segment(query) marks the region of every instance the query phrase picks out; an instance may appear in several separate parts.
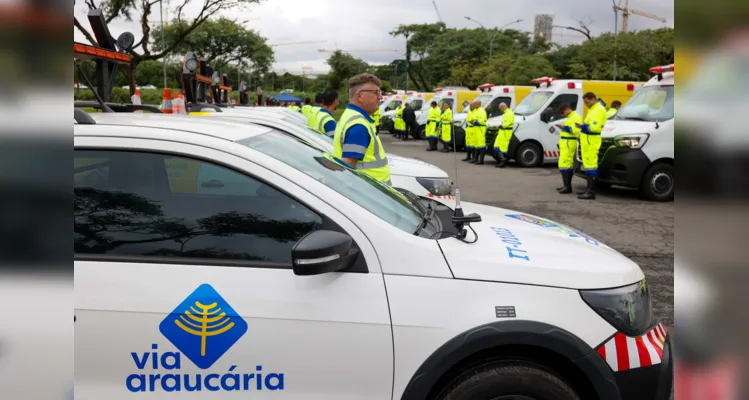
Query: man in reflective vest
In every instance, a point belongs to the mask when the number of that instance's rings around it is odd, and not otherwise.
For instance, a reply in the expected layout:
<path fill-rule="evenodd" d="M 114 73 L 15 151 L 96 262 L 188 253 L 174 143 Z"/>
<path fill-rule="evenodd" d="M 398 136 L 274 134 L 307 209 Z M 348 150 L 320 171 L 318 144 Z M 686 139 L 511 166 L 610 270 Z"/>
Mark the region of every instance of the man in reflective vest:
<path fill-rule="evenodd" d="M 374 122 L 375 130 L 376 133 L 379 133 L 380 128 L 381 114 L 381 109 L 378 107 L 377 109 L 371 116 Z"/>
<path fill-rule="evenodd" d="M 497 168 L 505 168 L 510 159 L 509 150 L 509 145 L 513 133 L 514 125 L 514 112 L 504 103 L 500 103 L 498 108 L 502 114 L 502 119 L 494 144 L 494 152 L 499 154 L 500 159 L 500 163 L 494 166 Z"/>
<path fill-rule="evenodd" d="M 316 122 L 317 114 L 322 107 L 322 93 L 318 93 L 315 98 L 315 104 L 311 108 L 307 116 L 307 123 L 310 128 L 316 129 L 315 122 Z"/>
<path fill-rule="evenodd" d="M 308 113 L 309 113 L 312 106 L 311 105 L 311 100 L 308 96 L 304 101 L 304 105 L 301 110 L 302 114 L 306 117 L 308 117 Z"/>
<path fill-rule="evenodd" d="M 610 108 L 607 112 L 607 119 L 610 119 L 616 115 L 618 111 L 622 104 L 619 100 L 614 100 L 611 104 Z"/>
<path fill-rule="evenodd" d="M 425 128 L 426 137 L 429 143 L 429 148 L 428 146 L 427 151 L 433 151 L 437 150 L 438 136 L 437 130 L 439 125 L 440 117 L 440 111 L 437 106 L 437 102 L 433 101 L 431 103 L 431 107 L 428 112 L 428 120 L 427 124 Z"/>
<path fill-rule="evenodd" d="M 474 137 L 473 120 L 475 109 L 473 101 L 469 106 L 466 118 L 465 138 L 466 156 L 462 161 L 468 161 L 472 160 L 474 151 Z"/>
<path fill-rule="evenodd" d="M 486 151 L 486 122 L 488 117 L 485 109 L 481 105 L 481 101 L 474 101 L 471 105 L 472 110 L 467 121 L 470 125 L 472 132 L 471 138 L 472 158 L 469 162 L 479 165 L 483 165 Z"/>
<path fill-rule="evenodd" d="M 332 138 L 334 135 L 336 128 L 336 123 L 332 113 L 336 108 L 338 104 L 338 92 L 328 88 L 322 95 L 322 108 L 317 112 L 316 124 L 315 128 L 317 132 Z"/>
<path fill-rule="evenodd" d="M 351 78 L 348 83 L 349 93 L 349 104 L 339 120 L 334 137 L 334 156 L 351 165 L 361 172 L 384 184 L 391 185 L 390 169 L 385 151 L 379 137 L 376 133 L 370 116 L 379 106 L 381 80 L 373 74 L 360 74 Z"/>
<path fill-rule="evenodd" d="M 583 101 L 589 109 L 584 123 L 580 125 L 581 131 L 579 138 L 583 166 L 583 170 L 586 176 L 587 186 L 585 192 L 578 192 L 578 199 L 595 199 L 594 187 L 598 174 L 598 158 L 601 145 L 601 134 L 607 119 L 606 110 L 593 92 L 588 92 L 583 97 Z"/>
<path fill-rule="evenodd" d="M 558 124 L 555 126 L 561 130 L 560 135 L 559 144 L 560 154 L 558 162 L 558 167 L 563 179 L 563 186 L 557 189 L 560 194 L 572 193 L 571 182 L 574 172 L 573 166 L 580 129 L 578 126 L 582 125 L 583 119 L 576 111 L 572 110 L 570 104 L 565 103 L 560 105 L 559 109 L 566 120 L 564 124 Z"/>
<path fill-rule="evenodd" d="M 395 119 L 394 125 L 395 137 L 400 138 L 404 138 L 406 133 L 405 130 L 405 124 L 403 120 L 403 113 L 405 109 L 405 105 L 403 103 L 399 103 L 394 113 Z"/>
<path fill-rule="evenodd" d="M 444 102 L 442 108 L 443 110 L 440 117 L 441 135 L 441 140 L 443 144 L 443 148 L 440 152 L 449 152 L 452 147 L 452 110 L 449 102 Z"/>

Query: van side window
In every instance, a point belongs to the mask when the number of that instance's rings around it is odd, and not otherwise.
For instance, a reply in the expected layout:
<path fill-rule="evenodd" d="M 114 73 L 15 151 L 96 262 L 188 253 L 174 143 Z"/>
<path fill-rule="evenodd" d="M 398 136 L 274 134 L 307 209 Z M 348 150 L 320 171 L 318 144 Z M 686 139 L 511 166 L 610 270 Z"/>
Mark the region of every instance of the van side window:
<path fill-rule="evenodd" d="M 322 229 L 323 218 L 297 201 L 263 182 L 223 166 L 200 160 L 163 154 L 128 151 L 90 151 L 76 150 L 74 164 L 74 250 L 76 254 L 103 255 L 122 257 L 137 257 L 146 262 L 153 256 L 155 264 L 165 259 L 179 260 L 192 259 L 192 263 L 200 259 L 214 259 L 277 263 L 274 267 L 291 267 L 291 249 L 299 239 L 311 231 Z"/>
<path fill-rule="evenodd" d="M 562 114 L 559 108 L 564 103 L 570 104 L 573 110 L 577 110 L 577 105 L 579 96 L 576 94 L 561 94 L 554 99 L 549 105 L 553 110 L 553 116 L 552 120 L 557 120 L 563 118 Z"/>
<path fill-rule="evenodd" d="M 512 103 L 510 97 L 495 97 L 491 102 L 486 108 L 487 112 L 487 118 L 495 117 L 501 115 L 498 107 L 500 103 L 504 103 L 510 108 L 512 108 Z"/>

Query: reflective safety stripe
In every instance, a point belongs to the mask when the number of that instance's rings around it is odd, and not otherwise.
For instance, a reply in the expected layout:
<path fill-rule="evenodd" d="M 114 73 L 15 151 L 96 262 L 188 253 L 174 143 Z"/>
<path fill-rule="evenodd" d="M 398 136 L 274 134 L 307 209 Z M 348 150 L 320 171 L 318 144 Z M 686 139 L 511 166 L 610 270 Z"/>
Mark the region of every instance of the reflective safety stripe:
<path fill-rule="evenodd" d="M 576 140 L 574 141 L 579 140 L 575 137 L 562 137 L 564 136 L 560 137 L 560 139 L 572 140 Z"/>
<path fill-rule="evenodd" d="M 358 169 L 369 169 L 382 167 L 388 165 L 388 161 L 387 158 L 383 158 L 385 159 L 380 159 L 376 161 L 370 162 L 360 162 L 362 161 L 357 162 L 356 167 Z"/>
<path fill-rule="evenodd" d="M 342 147 L 343 152 L 351 152 L 364 154 L 366 151 L 366 147 L 360 145 L 352 144 L 344 144 Z"/>

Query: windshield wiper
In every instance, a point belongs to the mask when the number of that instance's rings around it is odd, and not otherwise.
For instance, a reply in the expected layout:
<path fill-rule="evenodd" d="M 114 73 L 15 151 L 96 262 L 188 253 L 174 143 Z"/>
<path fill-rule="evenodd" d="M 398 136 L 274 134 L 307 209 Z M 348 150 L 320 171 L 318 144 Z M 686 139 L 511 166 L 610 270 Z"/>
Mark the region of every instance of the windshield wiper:
<path fill-rule="evenodd" d="M 639 117 L 625 117 L 619 116 L 621 119 L 626 120 L 646 121 L 647 121 L 646 119 Z"/>
<path fill-rule="evenodd" d="M 434 215 L 434 210 L 432 206 L 432 203 L 430 202 L 422 217 L 422 221 L 421 222 L 414 233 L 414 235 L 418 236 L 421 231 L 431 220 Z"/>

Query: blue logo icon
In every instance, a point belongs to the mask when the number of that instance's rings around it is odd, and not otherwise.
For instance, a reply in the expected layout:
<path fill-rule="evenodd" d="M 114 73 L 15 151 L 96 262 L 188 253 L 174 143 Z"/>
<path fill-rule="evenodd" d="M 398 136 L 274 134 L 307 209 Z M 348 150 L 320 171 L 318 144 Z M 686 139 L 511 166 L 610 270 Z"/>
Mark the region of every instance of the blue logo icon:
<path fill-rule="evenodd" d="M 202 284 L 193 292 L 170 314 L 159 325 L 160 332 L 191 361 L 201 369 L 208 369 L 231 348 L 247 331 L 247 324 L 215 290 L 209 284 Z"/>

